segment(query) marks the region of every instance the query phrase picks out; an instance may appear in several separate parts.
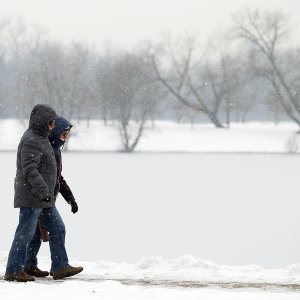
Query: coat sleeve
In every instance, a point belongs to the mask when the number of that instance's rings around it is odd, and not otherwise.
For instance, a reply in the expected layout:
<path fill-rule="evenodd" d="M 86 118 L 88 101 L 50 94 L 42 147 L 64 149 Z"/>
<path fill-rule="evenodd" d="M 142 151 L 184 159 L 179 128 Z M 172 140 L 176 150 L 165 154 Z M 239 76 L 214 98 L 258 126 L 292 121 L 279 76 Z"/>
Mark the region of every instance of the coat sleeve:
<path fill-rule="evenodd" d="M 42 176 L 39 172 L 38 169 L 41 159 L 42 153 L 38 146 L 34 143 L 30 141 L 25 141 L 22 146 L 21 151 L 21 166 L 24 178 L 28 181 L 31 186 L 31 190 L 33 194 L 37 196 L 41 200 L 51 196 L 51 192 L 50 192 L 47 184 L 44 180 Z"/>
<path fill-rule="evenodd" d="M 75 199 L 71 190 L 64 178 L 63 176 L 60 176 L 60 191 L 59 191 L 65 200 L 69 203 L 70 203 L 76 200 Z"/>

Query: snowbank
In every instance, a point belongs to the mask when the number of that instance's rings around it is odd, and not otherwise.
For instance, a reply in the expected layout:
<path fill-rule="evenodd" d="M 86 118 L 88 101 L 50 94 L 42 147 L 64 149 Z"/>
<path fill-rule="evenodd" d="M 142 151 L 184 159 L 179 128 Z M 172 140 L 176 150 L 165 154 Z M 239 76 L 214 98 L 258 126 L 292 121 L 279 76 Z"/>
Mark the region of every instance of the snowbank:
<path fill-rule="evenodd" d="M 159 257 L 145 257 L 135 264 L 120 264 L 102 261 L 92 262 L 74 262 L 84 266 L 84 272 L 66 280 L 54 281 L 49 277 L 41 279 L 37 278 L 35 282 L 23 283 L 0 281 L 0 299 L 11 300 L 15 299 L 32 300 L 48 299 L 69 300 L 85 299 L 126 300 L 156 300 L 160 299 L 167 300 L 251 300 L 299 300 L 299 291 L 291 291 L 285 288 L 272 290 L 264 290 L 260 288 L 223 288 L 219 286 L 195 288 L 190 288 L 163 286 L 140 286 L 136 284 L 123 284 L 121 278 L 138 279 L 144 278 L 148 281 L 162 279 L 167 279 L 181 281 L 189 280 L 214 281 L 265 282 L 267 287 L 269 283 L 279 282 L 284 283 L 300 283 L 300 265 L 279 269 L 264 269 L 258 266 L 246 266 L 234 267 L 217 265 L 211 262 L 189 256 L 184 256 L 176 259 L 164 260 Z M 4 272 L 7 255 L 3 253 L 0 257 L 0 273 Z M 42 256 L 39 266 L 46 269 L 50 262 L 48 258 Z M 101 280 L 93 280 L 99 276 Z"/>
<path fill-rule="evenodd" d="M 125 279 L 140 280 L 144 279 L 151 280 L 170 280 L 179 282 L 190 281 L 212 282 L 225 283 L 231 282 L 248 283 L 283 284 L 300 284 L 300 264 L 293 265 L 282 268 L 267 269 L 257 265 L 233 266 L 216 264 L 210 261 L 205 260 L 188 255 L 173 259 L 165 260 L 161 257 L 145 257 L 135 264 L 109 262 L 100 260 L 93 262 L 72 260 L 71 264 L 84 266 L 84 272 L 76 276 L 79 278 L 91 278 L 95 277 L 107 280 L 116 280 Z M 39 257 L 39 266 L 45 270 L 49 269 L 50 259 L 46 257 Z M 4 274 L 7 260 L 7 253 L 1 253 L 0 260 L 0 272 Z"/>

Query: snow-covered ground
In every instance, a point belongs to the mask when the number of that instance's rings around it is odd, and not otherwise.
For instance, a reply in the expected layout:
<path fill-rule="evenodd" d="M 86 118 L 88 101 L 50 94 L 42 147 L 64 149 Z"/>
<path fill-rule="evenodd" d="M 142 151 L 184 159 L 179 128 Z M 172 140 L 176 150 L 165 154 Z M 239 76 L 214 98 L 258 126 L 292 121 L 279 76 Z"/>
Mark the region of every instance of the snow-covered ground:
<path fill-rule="evenodd" d="M 63 153 L 63 174 L 73 191 L 79 206 L 79 212 L 75 215 L 70 212 L 70 206 L 59 196 L 57 206 L 62 215 L 67 227 L 67 248 L 70 256 L 81 260 L 94 261 L 100 259 L 118 262 L 133 263 L 148 255 L 153 256 L 161 256 L 165 259 L 180 257 L 188 254 L 200 258 L 211 260 L 219 264 L 237 265 L 250 264 L 258 264 L 267 267 L 282 267 L 300 262 L 299 185 L 300 155 L 208 154 L 165 154 L 141 153 L 136 155 L 117 153 Z M 13 207 L 13 180 L 15 173 L 16 152 L 1 152 L 0 157 L 1 170 L 0 174 L 1 194 L 0 228 L 7 228 L 1 234 L 0 251 L 8 251 L 18 218 L 18 212 Z M 48 245 L 44 244 L 41 251 L 41 255 L 49 255 Z"/>
<path fill-rule="evenodd" d="M 161 121 L 157 121 L 154 128 L 149 124 L 136 150 L 145 152 L 243 152 L 276 153 L 284 153 L 290 151 L 300 150 L 298 136 L 294 134 L 299 128 L 293 123 L 289 122 L 276 125 L 272 123 L 260 123 L 256 122 L 241 124 L 232 123 L 230 130 L 224 129 L 217 129 L 210 125 L 202 124 L 194 125 L 193 130 L 189 124 L 178 124 L 171 122 Z M 88 123 L 83 121 L 79 123 L 73 122 L 74 126 L 68 146 L 69 150 L 78 151 L 114 151 L 122 149 L 119 136 L 116 127 L 111 124 L 105 127 L 101 121 L 91 121 Z M 4 120 L 0 120 L 0 150 L 15 150 L 18 144 L 21 135 L 27 127 L 28 121 L 21 122 L 13 119 L 8 119 Z"/>
<path fill-rule="evenodd" d="M 231 130 L 214 129 L 209 126 L 200 125 L 191 130 L 189 126 L 158 122 L 156 130 L 147 131 L 139 146 L 137 155 L 114 153 L 92 153 L 84 151 L 114 151 L 120 149 L 119 138 L 114 129 L 93 121 L 88 129 L 84 123 L 75 126 L 69 146 L 69 150 L 85 152 L 63 154 L 64 174 L 74 193 L 79 205 L 79 213 L 73 216 L 68 205 L 59 197 L 57 204 L 67 227 L 67 238 L 66 242 L 71 264 L 84 266 L 84 273 L 64 281 L 38 280 L 34 283 L 11 283 L 0 281 L 0 299 L 76 299 L 141 300 L 145 299 L 184 300 L 196 299 L 213 300 L 300 300 L 300 266 L 299 181 L 300 159 L 299 155 L 253 154 L 248 153 L 283 153 L 292 148 L 297 150 L 298 138 L 294 133 L 298 129 L 292 124 L 260 124 L 234 125 Z M 13 152 L 0 152 L 0 176 L 1 198 L 0 223 L 0 276 L 4 274 L 8 251 L 18 219 L 18 211 L 12 207 L 13 199 L 13 180 L 15 171 L 16 147 L 25 127 L 14 120 L 1 120 L 0 149 Z M 49 246 L 43 243 L 39 257 L 39 264 L 44 270 L 49 268 Z M 176 281 L 178 285 L 140 285 L 148 281 L 163 284 Z M 179 287 L 178 283 L 193 282 L 198 284 L 188 287 Z M 223 154 L 219 152 L 244 152 L 244 154 Z M 219 154 L 200 154 L 191 152 L 211 152 Z M 185 152 L 181 153 L 152 153 L 148 152 Z M 232 288 L 235 281 L 241 288 Z M 203 284 L 201 288 L 196 285 Z"/>
<path fill-rule="evenodd" d="M 219 265 L 207 260 L 196 258 L 190 255 L 186 255 L 178 258 L 166 260 L 161 257 L 146 256 L 135 263 L 119 263 L 101 260 L 91 261 L 86 261 L 72 260 L 71 263 L 75 265 L 80 265 L 84 266 L 84 272 L 75 276 L 74 278 L 91 280 L 99 278 L 107 280 L 119 279 L 120 281 L 133 280 L 137 281 L 141 280 L 156 281 L 191 282 L 214 283 L 230 283 L 237 282 L 247 284 L 253 283 L 262 284 L 286 285 L 291 284 L 299 285 L 298 289 L 300 293 L 300 263 L 280 268 L 264 268 L 258 265 L 245 265 L 239 266 Z M 39 259 L 39 266 L 43 269 L 48 270 L 51 263 L 49 257 L 41 256 Z M 4 274 L 8 253 L 2 252 L 0 255 L 0 272 Z"/>
<path fill-rule="evenodd" d="M 75 261 L 74 263 L 83 265 L 85 269 L 83 273 L 63 281 L 53 281 L 50 277 L 43 279 L 38 279 L 33 283 L 22 283 L 0 282 L 0 299 L 6 299 L 70 299 L 109 299 L 113 300 L 120 299 L 150 299 L 179 300 L 201 299 L 210 300 L 214 299 L 241 300 L 272 300 L 298 300 L 300 296 L 300 265 L 294 265 L 286 268 L 270 269 L 264 269 L 258 266 L 241 266 L 237 267 L 217 265 L 211 262 L 187 256 L 175 259 L 167 260 L 151 257 L 145 257 L 136 264 L 116 263 L 104 261 L 88 262 Z M 4 272 L 7 255 L 3 253 L 0 257 L 0 273 Z M 50 262 L 48 258 L 42 257 L 39 264 L 41 268 L 48 269 Z M 191 284 L 195 282 L 204 286 L 196 287 Z M 182 284 L 178 286 L 172 286 L 172 282 Z"/>
<path fill-rule="evenodd" d="M 298 292 L 276 291 L 272 292 L 268 291 L 241 289 L 236 290 L 212 289 L 207 288 L 199 289 L 185 289 L 179 288 L 157 287 L 128 286 L 116 281 L 105 281 L 97 283 L 89 282 L 67 280 L 62 283 L 44 284 L 43 282 L 22 284 L 23 283 L 14 283 L 0 282 L 0 295 L 1 299 L 10 300 L 16 300 L 20 299 L 27 300 L 53 299 L 62 300 L 91 300 L 95 299 L 110 300 L 225 300 L 299 300 L 300 295 Z"/>

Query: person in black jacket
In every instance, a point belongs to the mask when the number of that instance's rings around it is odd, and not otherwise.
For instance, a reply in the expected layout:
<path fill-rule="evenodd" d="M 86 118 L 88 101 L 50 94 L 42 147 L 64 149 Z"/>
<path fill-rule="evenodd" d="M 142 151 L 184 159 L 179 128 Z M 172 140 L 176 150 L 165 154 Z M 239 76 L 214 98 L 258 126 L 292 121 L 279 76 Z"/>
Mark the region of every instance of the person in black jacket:
<path fill-rule="evenodd" d="M 75 268 L 68 265 L 68 258 L 64 243 L 64 239 L 65 229 L 64 224 L 55 206 L 55 197 L 54 193 L 57 175 L 57 169 L 55 155 L 48 139 L 48 137 L 55 125 L 56 113 L 52 108 L 46 105 L 39 104 L 34 107 L 30 116 L 29 126 L 23 135 L 18 146 L 17 159 L 17 170 L 15 180 L 15 188 L 14 207 L 19 208 L 19 222 L 9 254 L 4 279 L 8 281 L 19 281 L 23 282 L 36 280 L 35 278 L 24 271 L 23 266 L 25 259 L 27 245 L 32 239 L 36 231 L 38 220 L 41 219 L 49 234 L 52 265 L 51 268 L 54 280 L 74 275 L 82 271 L 82 267 Z"/>
<path fill-rule="evenodd" d="M 70 188 L 62 175 L 62 162 L 61 149 L 64 145 L 68 138 L 70 131 L 73 126 L 71 123 L 62 117 L 58 117 L 56 120 L 55 127 L 49 137 L 49 140 L 53 148 L 55 155 L 57 166 L 57 180 L 54 192 L 55 198 L 60 192 L 67 203 L 71 205 L 71 211 L 75 214 L 78 210 L 78 206 L 76 202 L 72 192 Z"/>
<path fill-rule="evenodd" d="M 55 185 L 54 193 L 55 199 L 60 191 L 67 203 L 71 205 L 71 211 L 75 214 L 78 210 L 78 206 L 71 190 L 61 173 L 62 173 L 62 164 L 61 147 L 63 147 L 67 139 L 69 134 L 72 127 L 71 123 L 62 117 L 58 117 L 55 121 L 55 126 L 49 136 L 49 140 L 53 149 L 55 155 L 57 168 L 56 184 Z M 28 274 L 37 277 L 44 277 L 49 275 L 49 272 L 40 270 L 37 266 L 38 264 L 37 255 L 41 245 L 41 233 L 45 229 L 41 222 L 39 222 L 39 226 L 37 226 L 36 232 L 33 238 L 29 244 L 28 242 L 27 248 L 24 266 L 24 271 Z"/>

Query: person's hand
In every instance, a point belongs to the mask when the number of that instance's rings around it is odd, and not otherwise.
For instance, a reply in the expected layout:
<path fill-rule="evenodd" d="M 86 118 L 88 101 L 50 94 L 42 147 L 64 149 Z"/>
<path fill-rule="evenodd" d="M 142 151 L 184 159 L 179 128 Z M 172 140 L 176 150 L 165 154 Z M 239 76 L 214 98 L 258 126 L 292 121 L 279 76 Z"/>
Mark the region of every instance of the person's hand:
<path fill-rule="evenodd" d="M 78 206 L 75 200 L 70 202 L 71 208 L 71 210 L 74 214 L 78 212 Z"/>

